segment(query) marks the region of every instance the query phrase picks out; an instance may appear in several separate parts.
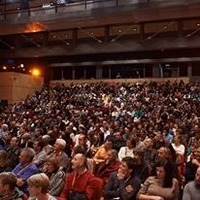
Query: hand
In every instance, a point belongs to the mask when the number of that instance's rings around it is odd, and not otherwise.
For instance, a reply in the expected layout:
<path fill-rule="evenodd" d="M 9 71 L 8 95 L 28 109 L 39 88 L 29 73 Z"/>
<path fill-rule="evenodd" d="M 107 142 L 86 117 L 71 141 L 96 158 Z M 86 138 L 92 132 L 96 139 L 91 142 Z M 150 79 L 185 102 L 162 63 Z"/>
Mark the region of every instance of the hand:
<path fill-rule="evenodd" d="M 119 170 L 118 169 L 117 176 L 119 180 L 121 180 L 125 178 L 125 174 L 121 172 L 123 171 Z"/>
<path fill-rule="evenodd" d="M 125 187 L 125 190 L 129 193 L 133 191 L 133 187 L 130 185 L 129 185 Z"/>
<path fill-rule="evenodd" d="M 155 200 L 163 200 L 165 199 L 160 196 L 156 196 L 152 199 Z"/>
<path fill-rule="evenodd" d="M 22 179 L 18 178 L 17 179 L 17 185 L 18 187 L 22 187 L 24 185 L 24 181 Z"/>
<path fill-rule="evenodd" d="M 192 163 L 198 166 L 199 164 L 198 160 L 196 159 L 192 159 Z"/>

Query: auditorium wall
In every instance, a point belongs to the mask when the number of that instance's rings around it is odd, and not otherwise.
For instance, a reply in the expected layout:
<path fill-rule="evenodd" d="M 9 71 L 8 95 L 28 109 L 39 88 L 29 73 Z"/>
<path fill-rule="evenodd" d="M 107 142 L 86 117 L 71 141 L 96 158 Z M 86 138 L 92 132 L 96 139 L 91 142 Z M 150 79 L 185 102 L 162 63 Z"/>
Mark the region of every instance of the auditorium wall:
<path fill-rule="evenodd" d="M 59 84 L 65 84 L 63 85 L 67 86 L 73 83 L 73 84 L 94 83 L 98 81 L 99 82 L 105 82 L 110 84 L 121 83 L 130 83 L 145 82 L 149 82 L 153 81 L 158 82 L 164 82 L 168 81 L 173 82 L 177 81 L 179 82 L 181 80 L 187 83 L 188 81 L 189 83 L 190 79 L 189 77 L 180 77 L 176 78 L 146 78 L 128 79 L 95 79 L 90 79 L 70 80 L 54 80 L 50 82 L 50 85 L 53 86 Z"/>
<path fill-rule="evenodd" d="M 9 104 L 17 103 L 25 99 L 28 95 L 31 95 L 36 91 L 42 90 L 41 89 L 43 85 L 44 81 L 45 80 L 41 77 L 35 77 L 30 75 L 12 72 L 3 72 L 1 73 L 0 74 L 0 100 L 7 100 Z"/>

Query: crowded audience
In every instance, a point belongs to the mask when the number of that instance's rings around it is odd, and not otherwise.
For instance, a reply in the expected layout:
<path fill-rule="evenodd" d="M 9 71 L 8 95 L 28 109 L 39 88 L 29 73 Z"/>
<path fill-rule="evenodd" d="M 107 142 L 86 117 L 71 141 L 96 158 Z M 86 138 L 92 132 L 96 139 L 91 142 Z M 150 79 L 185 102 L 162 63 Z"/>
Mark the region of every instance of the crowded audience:
<path fill-rule="evenodd" d="M 19 103 L 2 107 L 0 117 L 0 199 L 4 200 L 18 199 L 71 200 L 78 198 L 90 200 L 109 200 L 113 199 L 132 200 L 136 199 L 169 200 L 197 200 L 199 192 L 200 142 L 200 84 L 196 82 L 185 83 L 181 81 L 177 82 L 123 83 L 119 84 L 98 82 L 90 84 L 73 84 L 66 86 L 59 84 L 43 88 Z"/>

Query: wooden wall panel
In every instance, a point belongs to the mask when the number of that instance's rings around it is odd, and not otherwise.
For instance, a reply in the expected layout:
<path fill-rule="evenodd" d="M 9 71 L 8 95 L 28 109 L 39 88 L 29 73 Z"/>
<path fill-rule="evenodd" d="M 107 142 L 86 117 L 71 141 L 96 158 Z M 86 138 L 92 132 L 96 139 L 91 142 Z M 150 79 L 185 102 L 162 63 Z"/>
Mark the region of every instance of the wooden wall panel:
<path fill-rule="evenodd" d="M 26 95 L 31 95 L 36 91 L 42 90 L 41 89 L 43 85 L 44 81 L 45 80 L 41 77 L 34 77 L 29 75 L 11 72 L 3 72 L 1 73 L 0 74 L 0 99 L 8 100 L 8 103 L 15 103 L 19 102 L 23 100 L 28 96 Z"/>

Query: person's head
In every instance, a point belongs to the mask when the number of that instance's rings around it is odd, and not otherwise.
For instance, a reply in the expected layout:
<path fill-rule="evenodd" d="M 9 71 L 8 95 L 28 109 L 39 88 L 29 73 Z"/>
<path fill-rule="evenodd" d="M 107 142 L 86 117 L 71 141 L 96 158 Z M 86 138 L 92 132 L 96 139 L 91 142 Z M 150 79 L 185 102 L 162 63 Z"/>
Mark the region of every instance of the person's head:
<path fill-rule="evenodd" d="M 44 146 L 44 144 L 41 140 L 39 141 L 36 140 L 33 145 L 33 148 L 36 153 L 37 153 L 41 151 L 42 151 L 42 150 Z"/>
<path fill-rule="evenodd" d="M 145 148 L 148 149 L 153 147 L 153 140 L 151 138 L 147 138 L 146 140 L 145 138 L 144 145 L 145 143 Z"/>
<path fill-rule="evenodd" d="M 85 155 L 81 153 L 76 153 L 78 154 L 75 154 L 71 161 L 73 171 L 74 170 L 78 170 L 84 168 L 88 167 L 87 166 L 87 162 L 86 164 L 87 160 Z"/>
<path fill-rule="evenodd" d="M 117 161 L 118 159 L 118 153 L 115 149 L 112 149 L 108 150 L 107 154 L 109 158 L 107 159 L 110 161 Z"/>
<path fill-rule="evenodd" d="M 2 124 L 1 127 L 3 131 L 7 131 L 9 128 L 7 124 Z"/>
<path fill-rule="evenodd" d="M 34 136 L 39 138 L 42 134 L 43 136 L 43 130 L 40 128 L 35 128 L 34 132 Z"/>
<path fill-rule="evenodd" d="M 87 139 L 85 134 L 80 134 L 78 138 L 78 144 L 84 146 L 86 145 Z"/>
<path fill-rule="evenodd" d="M 63 151 L 64 150 L 66 145 L 66 141 L 62 139 L 58 138 L 60 139 L 57 139 L 54 145 L 54 150 L 58 152 Z"/>
<path fill-rule="evenodd" d="M 155 141 L 163 141 L 164 139 L 162 134 L 160 133 L 162 132 L 157 132 L 154 138 Z"/>
<path fill-rule="evenodd" d="M 160 147 L 157 152 L 158 154 L 158 158 L 160 159 L 164 159 L 165 160 L 169 159 L 169 152 L 168 148 L 164 147 Z"/>
<path fill-rule="evenodd" d="M 119 168 L 120 168 L 120 169 L 125 176 L 128 176 L 133 174 L 133 170 L 135 166 L 135 162 L 133 158 L 128 156 L 123 158 Z"/>
<path fill-rule="evenodd" d="M 4 173 L 0 173 L 0 196 L 4 197 L 8 195 L 13 193 L 14 189 L 16 186 L 16 178 L 12 173 L 8 172 L 2 172 Z"/>
<path fill-rule="evenodd" d="M 136 140 L 134 139 L 127 139 L 126 144 L 127 147 L 131 149 L 135 147 L 136 147 Z"/>
<path fill-rule="evenodd" d="M 112 149 L 112 147 L 113 143 L 111 139 L 110 139 L 106 140 L 106 142 L 104 144 L 104 148 L 107 150 Z"/>
<path fill-rule="evenodd" d="M 134 148 L 133 151 L 134 158 L 136 165 L 141 165 L 143 163 L 144 159 L 144 151 L 140 149 Z"/>
<path fill-rule="evenodd" d="M 46 134 L 47 135 L 43 135 L 42 137 L 42 141 L 44 144 L 44 146 L 48 145 L 51 139 L 51 137 L 50 136 Z"/>
<path fill-rule="evenodd" d="M 181 142 L 181 136 L 180 135 L 176 135 L 173 139 L 174 143 L 179 145 Z"/>
<path fill-rule="evenodd" d="M 194 155 L 193 155 L 195 159 L 198 159 L 196 160 L 200 161 L 200 147 L 196 148 L 194 148 L 193 153 L 194 151 Z"/>
<path fill-rule="evenodd" d="M 19 156 L 19 161 L 22 165 L 26 165 L 31 163 L 32 162 L 35 155 L 35 151 L 31 148 L 26 148 L 22 149 L 22 150 Z"/>
<path fill-rule="evenodd" d="M 118 130 L 118 132 L 114 133 L 115 139 L 121 139 L 121 134 Z"/>
<path fill-rule="evenodd" d="M 14 136 L 14 137 L 11 138 L 10 144 L 11 148 L 15 148 L 19 147 L 20 141 L 20 139 Z"/>
<path fill-rule="evenodd" d="M 6 142 L 10 142 L 10 141 L 12 137 L 11 133 L 9 131 L 6 131 L 3 133 L 3 137 Z"/>
<path fill-rule="evenodd" d="M 40 173 L 38 174 L 33 175 L 27 180 L 28 184 L 28 190 L 31 197 L 37 197 L 41 195 L 42 194 L 46 194 L 48 192 L 49 186 L 50 182 L 49 184 L 49 179 L 47 175 L 43 173 Z"/>
<path fill-rule="evenodd" d="M 76 145 L 73 150 L 72 155 L 73 158 L 75 154 L 81 153 L 82 154 L 86 154 L 87 148 L 86 150 L 85 146 L 80 145 Z"/>
<path fill-rule="evenodd" d="M 54 173 L 55 172 L 59 169 L 59 160 L 57 158 L 53 157 L 47 157 L 44 163 L 44 167 L 45 173 L 50 174 Z"/>
<path fill-rule="evenodd" d="M 28 133 L 24 133 L 22 136 L 22 140 L 25 144 L 27 142 L 31 139 L 31 135 Z"/>
<path fill-rule="evenodd" d="M 195 182 L 196 186 L 200 187 L 200 167 L 198 167 L 195 175 Z"/>
<path fill-rule="evenodd" d="M 174 171 L 173 173 L 174 168 L 172 163 L 168 161 L 164 160 L 160 161 L 156 164 L 156 175 L 159 181 L 163 182 L 163 187 L 166 188 L 170 188 L 172 185 L 173 177 Z"/>
<path fill-rule="evenodd" d="M 7 152 L 3 150 L 0 150 L 0 167 L 8 166 L 9 164 L 9 160 Z"/>

